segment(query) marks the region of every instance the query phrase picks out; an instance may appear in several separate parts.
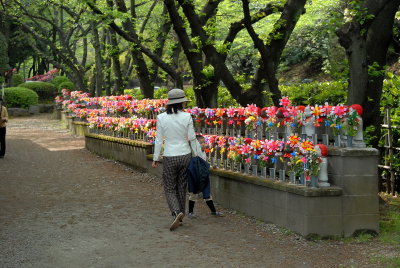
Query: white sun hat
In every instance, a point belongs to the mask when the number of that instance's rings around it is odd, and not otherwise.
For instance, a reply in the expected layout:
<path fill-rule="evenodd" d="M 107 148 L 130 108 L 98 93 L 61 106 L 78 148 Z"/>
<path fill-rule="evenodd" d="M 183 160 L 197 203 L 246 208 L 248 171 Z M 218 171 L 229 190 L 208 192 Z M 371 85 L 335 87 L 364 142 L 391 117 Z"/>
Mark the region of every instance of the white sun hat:
<path fill-rule="evenodd" d="M 188 102 L 188 100 L 185 96 L 185 92 L 181 89 L 176 89 L 178 88 L 174 89 L 173 89 L 168 92 L 168 101 L 167 105 L 179 103 L 186 102 Z"/>

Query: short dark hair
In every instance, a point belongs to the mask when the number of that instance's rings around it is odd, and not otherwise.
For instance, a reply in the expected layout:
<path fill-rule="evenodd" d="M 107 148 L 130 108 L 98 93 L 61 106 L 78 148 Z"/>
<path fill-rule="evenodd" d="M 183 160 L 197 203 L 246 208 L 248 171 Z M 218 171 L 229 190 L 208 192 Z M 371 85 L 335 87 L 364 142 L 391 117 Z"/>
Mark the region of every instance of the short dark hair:
<path fill-rule="evenodd" d="M 177 114 L 179 112 L 177 111 L 183 110 L 183 107 L 182 103 L 177 103 L 173 104 L 167 105 L 166 110 L 167 114 L 173 114 L 173 113 Z"/>

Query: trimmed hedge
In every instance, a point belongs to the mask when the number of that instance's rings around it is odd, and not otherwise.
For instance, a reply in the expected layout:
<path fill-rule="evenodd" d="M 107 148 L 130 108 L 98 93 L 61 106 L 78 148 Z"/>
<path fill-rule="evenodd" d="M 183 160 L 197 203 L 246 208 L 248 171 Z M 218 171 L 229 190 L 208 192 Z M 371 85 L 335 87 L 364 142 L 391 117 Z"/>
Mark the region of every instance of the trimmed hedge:
<path fill-rule="evenodd" d="M 288 96 L 294 105 L 313 105 L 318 104 L 323 105 L 326 101 L 330 104 L 336 105 L 340 103 L 346 103 L 347 97 L 347 90 L 348 84 L 345 82 L 335 81 L 330 82 L 316 82 L 300 84 L 290 85 L 283 85 L 279 86 L 283 96 Z"/>
<path fill-rule="evenodd" d="M 16 86 L 23 83 L 24 81 L 24 79 L 22 75 L 20 74 L 13 74 L 12 79 L 12 86 Z"/>
<path fill-rule="evenodd" d="M 39 82 L 35 81 L 33 82 L 26 82 L 22 84 L 18 85 L 18 87 L 23 87 L 28 88 L 34 91 L 38 94 L 39 98 L 39 101 L 44 101 L 53 100 L 57 95 L 57 89 L 54 85 L 54 84 L 47 82 Z"/>
<path fill-rule="evenodd" d="M 58 92 L 61 93 L 62 91 L 62 89 L 70 89 L 68 90 L 72 91 L 74 90 L 74 86 L 73 82 L 69 81 L 65 81 L 61 83 L 60 83 L 58 87 Z"/>
<path fill-rule="evenodd" d="M 60 84 L 64 82 L 72 82 L 68 77 L 64 76 L 56 76 L 56 78 L 55 76 L 51 82 L 52 83 L 57 87 L 55 88 L 59 88 Z"/>
<path fill-rule="evenodd" d="M 22 87 L 10 87 L 4 89 L 6 104 L 7 107 L 20 108 L 29 108 L 30 105 L 37 105 L 38 103 L 38 98 L 39 100 L 38 94 L 34 91 L 30 89 Z"/>

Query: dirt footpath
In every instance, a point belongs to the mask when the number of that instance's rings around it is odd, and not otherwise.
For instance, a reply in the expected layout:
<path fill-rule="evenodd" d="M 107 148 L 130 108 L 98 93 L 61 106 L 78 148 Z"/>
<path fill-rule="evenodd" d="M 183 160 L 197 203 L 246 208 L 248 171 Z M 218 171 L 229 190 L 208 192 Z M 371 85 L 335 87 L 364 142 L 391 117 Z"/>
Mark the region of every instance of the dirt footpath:
<path fill-rule="evenodd" d="M 84 149 L 84 138 L 73 136 L 63 129 L 59 121 L 51 119 L 50 115 L 41 115 L 33 117 L 11 119 L 7 129 L 7 150 L 5 158 L 0 160 L 0 267 L 200 267 L 382 267 L 377 258 L 399 254 L 396 248 L 383 245 L 376 241 L 360 243 L 347 243 L 339 241 L 307 241 L 303 238 L 269 224 L 262 223 L 236 212 L 217 207 L 225 213 L 227 217 L 217 218 L 210 216 L 205 203 L 197 203 L 196 212 L 200 217 L 196 219 L 184 219 L 184 225 L 173 232 L 169 231 L 170 218 L 160 181 L 156 178 L 121 164 L 98 157 Z"/>

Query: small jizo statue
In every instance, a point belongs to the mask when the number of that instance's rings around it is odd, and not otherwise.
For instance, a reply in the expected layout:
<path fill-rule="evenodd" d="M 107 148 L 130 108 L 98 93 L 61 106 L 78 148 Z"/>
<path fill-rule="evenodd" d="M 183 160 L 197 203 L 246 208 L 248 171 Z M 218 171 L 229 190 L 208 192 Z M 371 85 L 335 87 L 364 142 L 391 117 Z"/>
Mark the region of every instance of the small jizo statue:
<path fill-rule="evenodd" d="M 314 122 L 315 124 L 315 119 L 312 113 L 311 107 L 309 106 L 307 106 L 304 110 L 302 123 L 303 123 L 302 129 L 302 133 L 303 137 L 304 139 L 304 137 L 311 140 L 312 139 L 314 134 L 315 134 L 315 129 Z"/>
<path fill-rule="evenodd" d="M 349 107 L 349 108 L 354 110 L 356 111 L 358 115 L 357 117 L 359 124 L 358 122 L 357 132 L 353 139 L 353 147 L 365 148 L 366 146 L 363 139 L 363 122 L 362 118 L 363 110 L 362 106 L 358 104 L 354 104 Z"/>
<path fill-rule="evenodd" d="M 318 175 L 318 186 L 321 187 L 329 187 L 330 185 L 330 183 L 328 183 L 327 160 L 328 151 L 326 145 L 322 144 L 317 144 L 315 147 L 316 150 L 318 155 L 321 159 L 320 165 L 320 169 Z"/>

